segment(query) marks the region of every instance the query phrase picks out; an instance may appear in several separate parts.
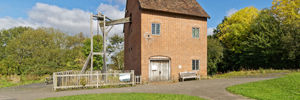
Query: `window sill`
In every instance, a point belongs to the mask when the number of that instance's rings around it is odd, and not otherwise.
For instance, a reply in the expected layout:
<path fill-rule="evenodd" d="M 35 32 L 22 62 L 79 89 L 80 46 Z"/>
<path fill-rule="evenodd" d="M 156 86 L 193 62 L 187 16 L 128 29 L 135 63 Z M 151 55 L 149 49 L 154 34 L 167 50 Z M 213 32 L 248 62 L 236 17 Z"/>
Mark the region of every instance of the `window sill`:
<path fill-rule="evenodd" d="M 160 35 L 154 34 L 152 34 L 152 36 L 162 36 L 159 34 Z"/>

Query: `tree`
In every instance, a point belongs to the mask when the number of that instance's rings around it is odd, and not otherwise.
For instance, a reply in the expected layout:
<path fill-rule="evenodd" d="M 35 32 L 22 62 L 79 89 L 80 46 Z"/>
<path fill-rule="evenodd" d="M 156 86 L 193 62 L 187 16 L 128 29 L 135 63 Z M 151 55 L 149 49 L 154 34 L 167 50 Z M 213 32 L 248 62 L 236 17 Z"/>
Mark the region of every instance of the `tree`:
<path fill-rule="evenodd" d="M 274 0 L 272 4 L 273 4 L 271 11 L 275 14 L 273 15 L 281 24 L 279 25 L 283 28 L 284 32 L 281 39 L 282 43 L 280 47 L 282 47 L 282 49 L 285 53 L 283 55 L 282 59 L 285 63 L 289 64 L 288 66 L 295 68 L 299 68 L 300 66 L 300 43 L 300 13 L 299 15 L 300 9 L 300 1 L 298 0 Z"/>
<path fill-rule="evenodd" d="M 12 28 L 7 30 L 1 30 L 0 33 L 0 62 L 1 60 L 1 59 L 5 58 L 6 54 L 3 54 L 6 52 L 4 52 L 7 45 L 9 41 L 15 38 L 16 38 L 23 33 L 25 32 L 23 31 L 32 30 L 32 28 L 28 27 L 14 27 L 16 28 Z"/>
<path fill-rule="evenodd" d="M 95 35 L 93 38 L 93 52 L 102 52 L 103 50 L 103 39 L 101 35 Z M 94 55 L 93 60 L 93 65 L 95 70 L 102 70 L 103 64 L 103 57 L 100 55 Z M 84 45 L 82 49 L 83 54 L 84 52 L 85 58 L 87 58 L 91 51 L 91 42 L 90 38 L 86 38 L 88 39 L 84 40 L 84 44 L 83 42 Z"/>
<path fill-rule="evenodd" d="M 269 9 L 264 9 L 259 12 L 256 8 L 250 7 L 245 8 L 230 16 L 224 18 L 223 22 L 219 24 L 216 30 L 213 31 L 217 34 L 213 35 L 218 38 L 224 46 L 223 54 L 224 56 L 221 63 L 218 64 L 218 71 L 227 72 L 225 71 L 248 69 L 270 68 L 279 69 L 296 69 L 300 68 L 300 43 L 299 45 L 300 39 L 300 17 L 299 12 L 300 0 L 273 0 L 273 6 Z"/>
<path fill-rule="evenodd" d="M 258 15 L 259 14 L 259 10 L 253 7 L 247 7 L 238 11 L 232 15 L 230 16 L 225 17 L 222 23 L 217 26 L 216 30 L 213 31 L 217 34 L 213 35 L 218 38 L 224 47 L 224 57 L 222 60 L 221 65 L 223 66 L 218 67 L 218 70 L 220 70 L 224 72 L 232 70 L 240 70 L 244 67 L 241 66 L 242 63 L 239 58 L 242 53 L 243 55 L 243 45 L 241 45 L 243 41 L 247 41 L 247 37 L 249 36 L 250 28 L 250 27 L 254 20 Z"/>
<path fill-rule="evenodd" d="M 265 9 L 260 12 L 259 16 L 255 19 L 251 25 L 251 30 L 249 34 L 250 35 L 247 40 L 248 41 L 243 41 L 242 46 L 243 44 L 243 54 L 241 54 L 239 58 L 240 58 L 241 66 L 245 66 L 243 67 L 247 69 L 251 69 L 268 68 L 283 68 L 281 60 L 282 50 L 280 46 L 281 42 L 281 37 L 283 33 L 283 31 L 281 27 L 280 26 L 280 22 L 276 20 L 273 16 L 273 14 L 270 10 L 266 9 Z"/>
<path fill-rule="evenodd" d="M 251 22 L 257 17 L 259 10 L 253 7 L 247 7 L 245 8 L 240 10 L 234 14 L 230 16 L 225 18 L 222 23 L 218 25 L 216 30 L 217 34 L 216 35 L 221 41 L 224 45 L 225 47 L 232 51 L 237 53 L 241 53 L 241 49 L 244 48 L 240 45 L 242 41 L 246 40 L 248 33 L 250 29 Z"/>
<path fill-rule="evenodd" d="M 110 37 L 110 45 L 108 47 L 109 50 L 108 50 L 112 55 L 111 54 L 111 59 L 113 63 L 112 65 L 113 69 L 119 70 L 123 70 L 124 66 L 124 37 L 122 37 L 118 35 L 115 34 L 114 36 Z"/>
<path fill-rule="evenodd" d="M 82 62 L 76 59 L 82 59 L 84 53 L 79 53 L 81 52 L 82 40 L 84 39 L 79 36 L 69 36 L 57 30 L 53 29 L 40 28 L 35 30 L 29 30 L 25 31 L 19 36 L 8 41 L 6 45 L 5 51 L 4 51 L 7 56 L 0 62 L 2 72 L 6 72 L 4 74 L 10 75 L 11 74 L 24 75 L 31 74 L 38 75 L 51 74 L 56 71 L 59 71 L 71 69 L 73 70 L 80 69 Z"/>
<path fill-rule="evenodd" d="M 119 52 L 111 57 L 111 58 L 113 62 L 112 67 L 114 68 L 112 69 L 119 70 L 124 70 L 124 50 L 123 50 Z"/>
<path fill-rule="evenodd" d="M 109 46 L 108 44 L 108 49 L 109 53 L 118 52 L 119 52 L 119 51 L 124 49 L 124 37 L 119 36 L 119 35 L 116 34 L 112 36 L 112 38 L 111 36 L 109 40 L 110 42 Z"/>
<path fill-rule="evenodd" d="M 274 14 L 277 19 L 283 24 L 292 24 L 297 26 L 295 27 L 299 27 L 300 19 L 300 13 L 299 15 L 300 9 L 300 1 L 298 0 L 275 0 L 271 3 L 273 4 L 271 8 L 271 10 Z"/>
<path fill-rule="evenodd" d="M 208 67 L 208 73 L 209 75 L 213 75 L 217 73 L 218 71 L 218 64 L 222 61 L 223 55 L 223 47 L 218 39 L 211 37 L 213 36 L 208 36 L 208 41 L 207 39 L 208 47 L 207 45 L 208 51 L 208 65 L 207 63 Z"/>

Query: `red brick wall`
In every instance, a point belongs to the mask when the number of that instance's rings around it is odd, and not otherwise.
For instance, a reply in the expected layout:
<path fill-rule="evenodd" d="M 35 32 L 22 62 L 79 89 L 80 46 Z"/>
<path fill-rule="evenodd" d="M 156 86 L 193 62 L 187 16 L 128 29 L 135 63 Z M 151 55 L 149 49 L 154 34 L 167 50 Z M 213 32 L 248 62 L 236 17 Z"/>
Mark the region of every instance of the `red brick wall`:
<path fill-rule="evenodd" d="M 124 60 L 125 70 L 135 70 L 135 74 L 138 75 L 142 74 L 141 73 L 141 37 L 141 14 L 137 0 L 134 1 L 136 2 L 132 2 L 135 0 L 131 0 L 130 2 L 127 1 L 126 11 L 127 10 L 125 17 L 131 17 L 131 23 L 126 23 L 124 26 L 125 47 L 124 50 Z"/>
<path fill-rule="evenodd" d="M 177 80 L 179 72 L 192 71 L 192 60 L 195 59 L 200 60 L 200 70 L 196 71 L 203 77 L 207 77 L 207 19 L 205 18 L 194 17 L 175 14 L 158 12 L 155 11 L 143 10 L 141 16 L 141 37 L 141 68 L 143 80 L 146 81 L 148 80 L 149 66 L 149 58 L 152 56 L 156 56 L 158 55 L 163 56 L 167 56 L 171 58 L 171 79 Z M 161 23 L 161 35 L 152 35 L 151 32 L 151 23 Z M 200 38 L 196 39 L 192 37 L 192 27 L 200 27 Z M 147 32 L 151 34 L 153 39 L 145 39 L 144 34 Z M 178 65 L 179 67 L 180 64 L 183 68 L 179 69 Z"/>
<path fill-rule="evenodd" d="M 207 77 L 207 18 L 202 18 L 183 15 L 167 13 L 145 10 L 141 10 L 138 5 L 138 2 L 127 2 L 127 8 L 126 17 L 129 17 L 131 13 L 131 17 L 132 24 L 128 23 L 124 25 L 125 41 L 125 70 L 135 70 L 135 75 L 142 75 L 143 81 L 148 81 L 149 65 L 149 58 L 153 56 L 166 56 L 171 58 L 171 65 L 170 63 L 171 71 L 171 79 L 177 80 L 179 72 L 192 71 L 192 60 L 195 59 L 200 60 L 200 70 L 195 72 L 200 73 L 201 77 Z M 161 35 L 151 35 L 151 23 L 161 23 Z M 200 27 L 200 38 L 196 39 L 192 37 L 192 27 Z M 147 40 L 145 37 L 146 32 L 150 34 L 152 38 Z M 183 68 L 177 68 L 180 64 Z"/>

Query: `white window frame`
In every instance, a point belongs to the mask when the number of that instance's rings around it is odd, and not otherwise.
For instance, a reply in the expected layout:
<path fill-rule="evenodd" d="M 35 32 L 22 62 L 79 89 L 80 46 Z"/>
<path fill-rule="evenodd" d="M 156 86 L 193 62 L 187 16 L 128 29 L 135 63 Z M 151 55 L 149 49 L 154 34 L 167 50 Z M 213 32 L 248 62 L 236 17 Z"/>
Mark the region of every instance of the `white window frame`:
<path fill-rule="evenodd" d="M 192 61 L 192 70 L 196 70 L 196 71 L 200 70 L 200 60 L 194 59 Z M 194 64 L 194 62 L 195 62 L 195 63 Z"/>
<path fill-rule="evenodd" d="M 161 33 L 161 24 L 159 23 L 153 23 L 151 25 L 151 31 L 152 35 L 160 35 Z M 159 25 L 159 33 L 157 33 L 157 28 L 158 26 L 156 25 Z M 154 24 L 154 34 L 153 31 L 153 24 Z"/>
<path fill-rule="evenodd" d="M 192 27 L 192 37 L 198 39 L 200 38 L 200 28 L 198 27 Z M 198 36 L 199 37 L 195 37 L 197 36 L 195 33 L 194 35 L 194 30 L 197 29 L 198 30 L 198 34 L 197 32 Z"/>

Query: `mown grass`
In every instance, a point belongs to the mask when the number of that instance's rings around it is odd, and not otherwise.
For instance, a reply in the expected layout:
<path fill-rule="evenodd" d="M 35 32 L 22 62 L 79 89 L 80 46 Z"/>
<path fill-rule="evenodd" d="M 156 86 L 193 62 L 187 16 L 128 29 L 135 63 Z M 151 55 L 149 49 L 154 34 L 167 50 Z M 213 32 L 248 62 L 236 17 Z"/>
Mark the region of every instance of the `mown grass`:
<path fill-rule="evenodd" d="M 264 76 L 274 73 L 290 73 L 295 72 L 297 71 L 289 70 L 281 70 L 265 69 L 262 69 L 258 70 L 250 70 L 234 71 L 228 73 L 220 74 L 218 74 L 211 77 L 212 78 L 228 78 L 243 77 L 247 77 L 260 76 Z"/>
<path fill-rule="evenodd" d="M 280 78 L 262 81 L 249 83 L 233 86 L 227 88 L 227 90 L 233 93 L 238 94 L 255 99 L 262 100 L 300 100 L 300 72 L 294 72 L 296 73 L 292 73 Z"/>
<path fill-rule="evenodd" d="M 37 83 L 41 83 L 43 81 L 37 80 L 31 80 L 19 82 L 17 83 L 11 82 L 4 80 L 0 80 L 0 88 L 7 87 L 17 86 L 29 84 Z"/>
<path fill-rule="evenodd" d="M 194 96 L 181 95 L 169 94 L 159 94 L 141 93 L 111 93 L 109 94 L 93 94 L 83 95 L 69 96 L 61 97 L 51 98 L 41 99 L 44 100 L 204 100 L 204 99 Z"/>
<path fill-rule="evenodd" d="M 63 91 L 71 91 L 84 90 L 95 89 L 95 87 L 84 87 L 80 88 L 76 88 L 62 89 L 57 89 L 56 92 Z M 98 87 L 102 89 L 109 88 L 120 88 L 129 87 L 133 87 L 133 85 L 125 84 L 127 85 L 110 85 L 100 86 Z"/>
<path fill-rule="evenodd" d="M 41 77 L 33 76 L 21 76 L 13 75 L 11 76 L 0 76 L 0 88 L 9 87 L 23 85 L 36 83 L 40 83 L 44 81 L 44 79 L 46 76 Z"/>

